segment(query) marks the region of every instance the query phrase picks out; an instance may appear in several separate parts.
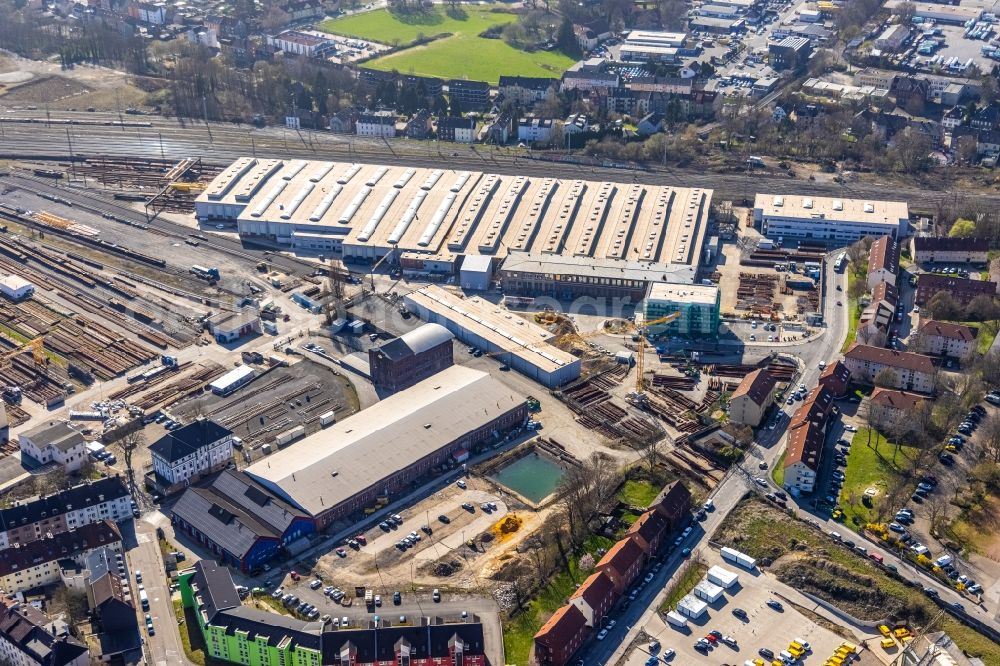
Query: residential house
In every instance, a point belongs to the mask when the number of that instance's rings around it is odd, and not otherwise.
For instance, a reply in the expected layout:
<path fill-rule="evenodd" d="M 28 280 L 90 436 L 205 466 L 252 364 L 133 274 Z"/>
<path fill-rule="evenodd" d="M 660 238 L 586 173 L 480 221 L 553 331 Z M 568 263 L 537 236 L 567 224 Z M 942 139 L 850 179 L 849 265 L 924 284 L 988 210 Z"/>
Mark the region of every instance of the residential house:
<path fill-rule="evenodd" d="M 652 112 L 644 116 L 637 125 L 638 133 L 644 136 L 649 136 L 663 131 L 663 126 L 664 118 L 662 113 Z"/>
<path fill-rule="evenodd" d="M 449 100 L 453 105 L 457 102 L 463 112 L 476 111 L 483 111 L 488 107 L 490 94 L 490 86 L 487 82 L 456 79 L 448 80 L 448 94 Z"/>
<path fill-rule="evenodd" d="M 485 143 L 489 143 L 500 145 L 507 143 L 514 128 L 514 116 L 510 111 L 500 113 L 491 121 L 487 122 L 480 132 L 480 140 Z"/>
<path fill-rule="evenodd" d="M 396 136 L 396 115 L 395 111 L 379 111 L 375 112 L 367 112 L 359 115 L 355 124 L 355 131 L 356 135 L 361 136 L 381 138 L 392 138 Z"/>
<path fill-rule="evenodd" d="M 325 15 L 325 11 L 322 0 L 292 0 L 280 6 L 281 11 L 288 15 L 291 23 L 307 19 L 312 19 L 321 18 Z"/>
<path fill-rule="evenodd" d="M 922 273 L 918 279 L 915 301 L 917 305 L 922 306 L 929 302 L 937 294 L 943 292 L 962 305 L 967 305 L 979 295 L 993 297 L 997 295 L 997 284 L 991 281 L 981 280 L 975 280 L 931 273 Z"/>
<path fill-rule="evenodd" d="M 586 616 L 575 604 L 568 604 L 559 608 L 546 622 L 534 636 L 535 654 L 535 661 L 541 666 L 566 666 L 582 643 L 588 632 Z"/>
<path fill-rule="evenodd" d="M 896 82 L 897 72 L 872 68 L 866 68 L 857 72 L 854 78 L 855 84 L 862 87 L 867 86 L 880 89 L 891 90 Z"/>
<path fill-rule="evenodd" d="M 891 236 L 881 236 L 873 242 L 870 251 L 867 278 L 867 285 L 869 290 L 873 289 L 881 282 L 885 282 L 895 287 L 897 274 L 899 269 L 900 249 L 899 242 Z"/>
<path fill-rule="evenodd" d="M 437 126 L 437 136 L 440 141 L 450 141 L 462 143 L 471 143 L 475 142 L 476 124 L 476 119 L 472 117 L 446 116 L 438 119 Z"/>
<path fill-rule="evenodd" d="M 350 107 L 336 112 L 330 116 L 329 123 L 330 132 L 344 134 L 353 134 L 355 131 L 355 126 L 359 116 L 357 109 Z"/>
<path fill-rule="evenodd" d="M 131 497 L 121 477 L 115 476 L 88 481 L 51 495 L 17 502 L 0 510 L 0 549 L 21 545 L 55 534 L 105 520 L 117 522 L 128 520 L 132 516 Z"/>
<path fill-rule="evenodd" d="M 976 349 L 976 340 L 978 333 L 978 329 L 963 325 L 940 321 L 928 320 L 920 326 L 919 332 L 923 343 L 923 353 L 962 359 Z"/>
<path fill-rule="evenodd" d="M 786 489 L 794 489 L 801 492 L 808 493 L 814 490 L 822 459 L 826 435 L 826 427 L 833 408 L 833 394 L 822 386 L 817 386 L 807 396 L 801 405 L 792 416 L 787 431 L 787 442 L 784 463 L 784 485 Z"/>
<path fill-rule="evenodd" d="M 5 598 L 0 601 L 0 661 L 11 666 L 90 666 L 90 656 L 87 646 L 73 636 L 57 634 L 50 619 L 31 605 Z"/>
<path fill-rule="evenodd" d="M 841 398 L 847 395 L 850 379 L 850 371 L 843 362 L 839 360 L 828 365 L 822 370 L 818 381 L 818 385 L 824 388 L 835 398 Z"/>
<path fill-rule="evenodd" d="M 977 157 L 981 157 L 996 158 L 1000 153 L 1000 130 L 979 130 L 971 127 L 961 126 L 952 130 L 952 138 L 951 145 L 952 149 L 957 149 L 962 141 L 967 139 L 976 141 L 976 151 Z"/>
<path fill-rule="evenodd" d="M 654 510 L 647 510 L 641 514 L 637 520 L 630 526 L 625 536 L 634 538 L 648 558 L 653 557 L 658 551 L 668 533 L 669 524 L 666 518 Z"/>
<path fill-rule="evenodd" d="M 176 531 L 182 531 L 212 552 L 219 560 L 231 565 L 246 573 L 259 569 L 281 552 L 315 531 L 315 524 L 308 515 L 267 491 L 241 472 L 228 469 L 217 475 L 189 487 L 171 508 L 171 519 Z"/>
<path fill-rule="evenodd" d="M 607 572 L 614 584 L 616 594 L 621 595 L 640 574 L 645 564 L 646 558 L 645 553 L 633 537 L 626 537 L 615 543 L 596 565 L 595 572 Z"/>
<path fill-rule="evenodd" d="M 546 144 L 551 140 L 554 123 L 552 119 L 529 116 L 519 119 L 518 124 L 517 137 L 519 141 L 529 143 Z"/>
<path fill-rule="evenodd" d="M 96 629 L 96 638 L 99 643 L 101 661 L 108 662 L 114 659 L 124 664 L 137 663 L 142 659 L 142 638 L 140 634 L 135 604 L 138 596 L 134 597 L 130 593 L 128 581 L 118 573 L 115 552 L 107 548 L 99 548 L 89 554 L 85 561 L 86 577 L 84 590 Z"/>
<path fill-rule="evenodd" d="M 668 523 L 668 533 L 676 531 L 690 520 L 691 492 L 681 481 L 675 481 L 665 487 L 650 505 L 650 509 L 654 510 L 666 519 Z"/>
<path fill-rule="evenodd" d="M 905 108 L 911 99 L 926 100 L 928 95 L 929 85 L 928 81 L 923 78 L 907 75 L 900 75 L 896 77 L 894 88 L 890 90 L 895 96 L 897 105 Z"/>
<path fill-rule="evenodd" d="M 941 124 L 944 129 L 948 131 L 951 131 L 964 124 L 965 110 L 960 107 L 956 106 L 947 110 L 942 117 Z"/>
<path fill-rule="evenodd" d="M 426 109 L 422 109 L 418 111 L 407 121 L 404 133 L 407 138 L 414 139 L 426 139 L 430 134 L 432 130 L 432 115 L 430 111 Z"/>
<path fill-rule="evenodd" d="M 67 421 L 50 419 L 17 436 L 21 453 L 29 456 L 42 465 L 53 463 L 61 467 L 67 472 L 76 472 L 80 469 L 87 457 L 87 450 L 83 435 Z"/>
<path fill-rule="evenodd" d="M 910 240 L 912 257 L 917 264 L 936 263 L 961 264 L 959 263 L 985 264 L 988 258 L 989 244 L 986 239 L 915 236 Z"/>
<path fill-rule="evenodd" d="M 932 360 L 929 356 L 908 352 L 903 352 L 855 343 L 845 354 L 844 362 L 850 371 L 853 380 L 863 384 L 874 385 L 877 377 L 885 370 L 891 370 L 890 376 L 893 380 L 889 387 L 904 390 L 925 393 L 933 393 L 935 370 Z"/>
<path fill-rule="evenodd" d="M 149 446 L 152 459 L 152 467 L 157 485 L 167 488 L 172 488 L 185 485 L 205 475 L 223 468 L 231 462 L 233 453 L 234 433 L 211 419 L 199 418 L 194 421 L 176 430 L 166 432 L 162 437 Z"/>
<path fill-rule="evenodd" d="M 592 58 L 575 63 L 562 75 L 562 90 L 578 90 L 582 92 L 592 92 L 607 95 L 611 90 L 619 89 L 621 82 L 621 76 L 615 71 L 610 69 L 607 62 L 602 58 Z"/>
<path fill-rule="evenodd" d="M 912 410 L 920 403 L 924 401 L 926 397 L 911 393 L 879 387 L 875 388 L 868 400 L 869 420 L 878 427 L 884 427 L 888 424 L 898 422 L 912 414 Z"/>
<path fill-rule="evenodd" d="M 857 329 L 856 340 L 868 344 L 876 340 L 883 341 L 882 336 L 887 334 L 894 317 L 898 301 L 898 293 L 895 287 L 887 282 L 879 282 L 872 291 L 871 301 L 862 311 Z"/>
<path fill-rule="evenodd" d="M 576 607 L 583 613 L 588 627 L 599 628 L 616 600 L 617 596 L 614 584 L 610 576 L 605 572 L 595 572 L 588 577 L 574 592 L 569 598 L 568 603 Z"/>
<path fill-rule="evenodd" d="M 729 404 L 729 412 L 730 420 L 737 424 L 748 425 L 755 428 L 759 426 L 767 410 L 773 404 L 776 379 L 765 369 L 759 368 L 746 375 L 731 396 Z"/>
<path fill-rule="evenodd" d="M 0 590 L 25 591 L 57 582 L 61 579 L 60 561 L 70 560 L 78 566 L 83 566 L 86 558 L 96 549 L 106 547 L 116 552 L 122 552 L 123 548 L 120 532 L 113 522 L 105 520 L 55 534 L 20 545 L 15 544 L 0 551 Z"/>
<path fill-rule="evenodd" d="M 529 107 L 544 99 L 550 91 L 558 88 L 559 80 L 551 78 L 539 77 L 507 76 L 503 74 L 499 81 L 498 91 L 506 100 L 510 100 L 522 106 Z"/>
<path fill-rule="evenodd" d="M 993 103 L 975 111 L 971 116 L 969 120 L 969 126 L 974 129 L 988 131 L 1000 129 L 1000 104 Z"/>

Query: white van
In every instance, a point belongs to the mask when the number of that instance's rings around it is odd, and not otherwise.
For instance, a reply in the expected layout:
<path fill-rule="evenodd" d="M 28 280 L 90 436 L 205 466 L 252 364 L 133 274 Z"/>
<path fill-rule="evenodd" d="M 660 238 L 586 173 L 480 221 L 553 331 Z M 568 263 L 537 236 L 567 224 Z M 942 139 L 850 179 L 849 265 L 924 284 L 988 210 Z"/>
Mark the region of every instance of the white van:
<path fill-rule="evenodd" d="M 786 664 L 790 665 L 796 663 L 797 659 L 791 653 L 786 650 L 782 650 L 782 651 L 778 653 L 778 657 Z"/>
<path fill-rule="evenodd" d="M 140 590 L 139 594 L 142 610 L 146 611 L 149 610 L 149 603 L 147 594 L 145 590 Z"/>

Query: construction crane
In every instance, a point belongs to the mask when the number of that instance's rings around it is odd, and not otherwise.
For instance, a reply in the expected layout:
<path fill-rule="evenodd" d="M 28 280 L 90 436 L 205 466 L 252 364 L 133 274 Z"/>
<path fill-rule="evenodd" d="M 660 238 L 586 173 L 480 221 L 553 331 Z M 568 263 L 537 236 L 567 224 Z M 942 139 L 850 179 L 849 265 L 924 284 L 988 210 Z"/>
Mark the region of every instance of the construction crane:
<path fill-rule="evenodd" d="M 0 368 L 7 367 L 13 358 L 18 355 L 29 349 L 31 350 L 34 362 L 36 367 L 43 367 L 47 364 L 49 360 L 44 351 L 44 335 L 40 335 L 15 349 L 4 353 L 0 357 Z"/>
<path fill-rule="evenodd" d="M 681 312 L 677 311 L 664 316 L 644 323 L 644 327 L 638 331 L 638 341 L 636 363 L 636 393 L 639 397 L 644 395 L 643 377 L 644 371 L 644 359 L 646 343 L 646 332 L 648 332 L 649 327 L 664 324 L 668 324 L 681 316 Z"/>

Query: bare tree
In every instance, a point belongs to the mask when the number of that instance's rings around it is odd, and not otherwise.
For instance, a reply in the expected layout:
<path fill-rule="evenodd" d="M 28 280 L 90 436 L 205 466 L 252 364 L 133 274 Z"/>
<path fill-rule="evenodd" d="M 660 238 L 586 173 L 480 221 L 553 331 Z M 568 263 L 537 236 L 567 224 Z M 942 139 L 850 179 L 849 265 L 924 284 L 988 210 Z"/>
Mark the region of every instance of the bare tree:
<path fill-rule="evenodd" d="M 886 367 L 877 373 L 874 379 L 875 386 L 885 388 L 896 388 L 899 384 L 899 376 L 893 368 Z"/>
<path fill-rule="evenodd" d="M 993 463 L 1000 463 L 1000 416 L 993 414 L 985 421 L 980 429 L 980 441 L 986 452 L 992 459 Z"/>
<path fill-rule="evenodd" d="M 935 493 L 925 504 L 928 518 L 930 525 L 930 531 L 932 536 L 936 536 L 949 519 L 950 502 L 944 494 L 940 493 Z"/>
<path fill-rule="evenodd" d="M 140 430 L 135 430 L 125 434 L 121 437 L 113 442 L 113 446 L 121 453 L 122 459 L 126 469 L 126 474 L 129 486 L 129 491 L 135 499 L 137 492 L 137 486 L 135 482 L 135 476 L 133 464 L 133 456 L 135 451 L 141 446 L 145 445 L 145 434 Z"/>

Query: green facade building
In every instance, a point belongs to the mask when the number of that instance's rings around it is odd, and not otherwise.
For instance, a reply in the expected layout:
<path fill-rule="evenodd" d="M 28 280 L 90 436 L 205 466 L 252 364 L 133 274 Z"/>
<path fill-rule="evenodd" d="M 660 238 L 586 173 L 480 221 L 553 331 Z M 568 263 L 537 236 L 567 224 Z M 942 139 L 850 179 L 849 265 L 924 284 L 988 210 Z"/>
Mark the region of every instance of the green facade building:
<path fill-rule="evenodd" d="M 680 317 L 668 323 L 649 326 L 648 334 L 650 338 L 671 337 L 675 336 L 691 340 L 717 340 L 720 326 L 720 289 L 713 285 L 672 284 L 673 283 L 651 283 L 641 304 L 640 310 L 644 322 L 651 322 L 674 313 L 679 313 Z"/>

